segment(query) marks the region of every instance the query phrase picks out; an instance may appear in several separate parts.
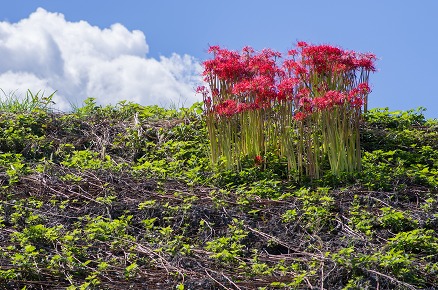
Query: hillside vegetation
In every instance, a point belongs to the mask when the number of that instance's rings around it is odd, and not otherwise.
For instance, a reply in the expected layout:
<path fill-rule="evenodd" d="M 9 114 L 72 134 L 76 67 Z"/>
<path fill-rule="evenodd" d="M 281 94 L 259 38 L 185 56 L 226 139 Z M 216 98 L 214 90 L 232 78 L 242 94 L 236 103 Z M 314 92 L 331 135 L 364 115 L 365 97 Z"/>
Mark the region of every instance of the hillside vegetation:
<path fill-rule="evenodd" d="M 90 100 L 69 114 L 49 111 L 44 102 L 31 107 L 3 107 L 0 120 L 0 289 L 320 289 L 438 289 L 438 122 L 424 119 L 421 109 L 404 112 L 390 112 L 386 109 L 373 109 L 363 116 L 361 128 L 362 169 L 360 173 L 341 176 L 323 175 L 320 179 L 293 181 L 286 174 L 287 165 L 278 159 L 264 164 L 254 164 L 254 160 L 244 160 L 240 171 L 215 171 L 210 169 L 208 136 L 200 105 L 177 110 L 126 103 L 103 107 Z"/>

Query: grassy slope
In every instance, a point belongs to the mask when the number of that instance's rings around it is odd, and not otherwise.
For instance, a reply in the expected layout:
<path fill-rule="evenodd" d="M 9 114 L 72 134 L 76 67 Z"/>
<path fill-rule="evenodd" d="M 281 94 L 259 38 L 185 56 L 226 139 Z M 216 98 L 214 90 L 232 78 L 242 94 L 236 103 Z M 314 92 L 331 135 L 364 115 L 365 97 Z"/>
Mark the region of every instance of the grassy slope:
<path fill-rule="evenodd" d="M 0 289 L 112 289 L 424 289 L 438 287 L 438 141 L 438 123 L 424 120 L 420 111 L 393 113 L 379 109 L 368 114 L 362 127 L 363 173 L 342 179 L 327 176 L 322 180 L 298 184 L 285 180 L 282 162 L 274 162 L 268 168 L 248 167 L 240 173 L 227 172 L 212 173 L 208 166 L 208 142 L 201 117 L 193 110 L 174 111 L 123 103 L 115 107 L 99 107 L 90 99 L 85 106 L 70 114 L 57 114 L 37 109 L 30 113 L 0 112 Z"/>

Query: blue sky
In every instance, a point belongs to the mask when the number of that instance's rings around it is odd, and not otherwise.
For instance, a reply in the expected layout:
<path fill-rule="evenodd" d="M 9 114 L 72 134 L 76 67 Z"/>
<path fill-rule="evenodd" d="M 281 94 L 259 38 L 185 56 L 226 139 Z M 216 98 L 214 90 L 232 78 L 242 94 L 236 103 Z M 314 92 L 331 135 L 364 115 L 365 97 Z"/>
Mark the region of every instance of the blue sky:
<path fill-rule="evenodd" d="M 199 63 L 209 57 L 206 53 L 209 45 L 220 45 L 237 51 L 248 44 L 258 50 L 268 48 L 284 52 L 293 47 L 297 40 L 301 40 L 316 44 L 326 43 L 361 52 L 373 52 L 379 59 L 377 65 L 378 71 L 369 78 L 373 90 L 369 98 L 371 107 L 388 107 L 392 110 L 404 110 L 425 107 L 427 118 L 438 118 L 438 92 L 436 88 L 438 57 L 438 16 L 438 1 L 431 0 L 417 1 L 358 1 L 344 0 L 340 1 L 242 0 L 203 1 L 199 0 L 185 1 L 174 0 L 146 1 L 137 0 L 111 1 L 88 0 L 62 1 L 21 0 L 4 2 L 0 11 L 0 53 L 5 39 L 19 33 L 31 35 L 37 21 L 44 22 L 46 18 L 53 18 L 52 22 L 42 25 L 38 31 L 40 37 L 33 40 L 40 51 L 50 47 L 46 54 L 39 55 L 40 62 L 33 60 L 32 65 L 14 64 L 13 59 L 21 60 L 19 54 L 30 53 L 29 49 L 22 51 L 11 44 L 7 49 L 9 60 L 0 60 L 0 88 L 27 90 L 25 80 L 29 80 L 31 89 L 58 90 L 59 102 L 75 104 L 90 96 L 95 97 L 103 103 L 115 102 L 121 98 L 146 104 L 153 103 L 164 105 L 170 102 L 187 105 L 197 99 L 192 90 L 199 79 L 195 75 L 200 71 Z M 74 27 L 75 31 L 85 30 L 76 40 L 90 48 L 81 62 L 68 61 L 66 57 L 81 57 L 83 52 L 71 51 L 64 43 L 74 43 L 62 40 L 69 35 L 61 31 L 64 25 Z M 97 34 L 108 35 L 108 30 L 115 44 L 97 45 Z M 18 23 L 24 19 L 30 19 L 31 25 L 18 29 Z M 91 59 L 88 68 L 95 68 L 94 73 L 85 72 L 87 59 Z M 50 55 L 57 55 L 62 64 L 52 59 Z M 160 91 L 167 97 L 166 102 L 158 96 Z M 120 81 L 117 76 L 125 77 L 118 87 L 114 83 Z M 14 34 L 8 32 L 14 26 Z M 118 22 L 122 27 L 113 27 Z M 61 70 L 65 72 L 55 77 Z M 44 9 L 37 12 L 38 6 Z M 15 82 L 13 78 L 21 79 Z"/>

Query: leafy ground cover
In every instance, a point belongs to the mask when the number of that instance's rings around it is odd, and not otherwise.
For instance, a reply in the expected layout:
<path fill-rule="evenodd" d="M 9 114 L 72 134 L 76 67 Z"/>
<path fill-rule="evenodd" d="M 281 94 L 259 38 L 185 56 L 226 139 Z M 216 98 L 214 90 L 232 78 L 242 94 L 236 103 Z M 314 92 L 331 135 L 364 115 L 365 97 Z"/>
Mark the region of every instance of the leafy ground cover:
<path fill-rule="evenodd" d="M 241 170 L 216 172 L 210 169 L 208 136 L 200 105 L 196 104 L 190 109 L 173 110 L 127 103 L 103 107 L 88 99 L 84 106 L 69 113 L 55 113 L 38 104 L 13 110 L 2 108 L 0 121 L 0 289 L 436 289 L 438 285 L 438 122 L 424 119 L 421 109 L 404 112 L 390 112 L 386 109 L 371 109 L 361 120 L 362 172 L 343 176 L 324 175 L 319 179 L 298 181 L 288 180 L 286 164 L 272 156 L 268 165 L 243 160 Z"/>

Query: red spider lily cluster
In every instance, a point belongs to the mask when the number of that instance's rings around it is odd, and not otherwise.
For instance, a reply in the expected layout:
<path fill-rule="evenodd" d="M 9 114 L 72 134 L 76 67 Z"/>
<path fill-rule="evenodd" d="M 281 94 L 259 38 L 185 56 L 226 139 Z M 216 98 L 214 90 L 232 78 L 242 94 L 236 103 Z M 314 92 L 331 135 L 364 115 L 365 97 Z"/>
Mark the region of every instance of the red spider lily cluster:
<path fill-rule="evenodd" d="M 345 122 L 357 122 L 357 115 L 367 107 L 367 97 L 370 92 L 368 81 L 369 73 L 375 71 L 375 55 L 368 53 L 359 53 L 328 45 L 311 45 L 305 42 L 298 42 L 295 49 L 289 51 L 284 59 L 281 53 L 268 49 L 256 52 L 250 47 L 243 48 L 241 52 L 228 50 L 217 46 L 210 47 L 209 53 L 213 54 L 213 58 L 204 62 L 204 79 L 210 88 L 199 86 L 198 90 L 203 96 L 210 136 L 218 147 L 214 151 L 221 155 L 226 150 L 234 150 L 234 163 L 239 157 L 235 154 L 252 154 L 259 157 L 270 146 L 283 146 L 281 140 L 268 133 L 270 127 L 295 127 L 297 123 L 301 123 L 307 133 L 318 123 L 325 112 L 336 110 L 336 114 L 349 115 Z M 234 122 L 238 128 L 233 137 L 227 136 L 226 132 L 214 131 L 221 126 L 221 122 Z M 307 164 L 308 160 L 303 162 L 302 152 L 295 150 L 292 164 Z M 258 130 L 256 144 L 251 144 L 250 137 L 244 130 Z M 232 148 L 223 144 L 240 143 Z M 290 134 L 280 128 L 276 133 Z M 224 138 L 228 138 L 227 142 L 220 142 Z M 323 136 L 324 132 L 314 133 Z M 230 138 L 235 141 L 228 142 Z"/>
<path fill-rule="evenodd" d="M 298 42 L 296 50 L 290 50 L 287 55 L 292 58 L 285 59 L 281 65 L 278 60 L 282 57 L 281 53 L 266 49 L 256 54 L 250 47 L 246 47 L 240 52 L 232 51 L 215 46 L 210 47 L 209 52 L 213 54 L 214 58 L 204 62 L 204 79 L 210 86 L 210 92 L 204 87 L 198 88 L 198 92 L 203 94 L 206 107 L 209 112 L 213 111 L 219 115 L 229 116 L 247 110 L 254 110 L 275 105 L 278 101 L 292 101 L 296 106 L 295 113 L 301 112 L 310 113 L 316 110 L 329 109 L 337 105 L 343 105 L 347 103 L 355 107 L 362 107 L 370 90 L 367 81 L 369 72 L 375 72 L 374 64 L 376 57 L 372 54 L 361 54 L 327 45 L 309 45 L 304 42 Z M 356 75 L 360 75 L 360 83 L 357 83 Z M 316 77 L 319 82 L 314 82 Z"/>

